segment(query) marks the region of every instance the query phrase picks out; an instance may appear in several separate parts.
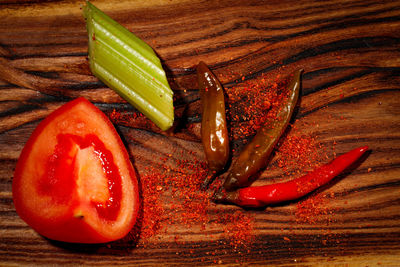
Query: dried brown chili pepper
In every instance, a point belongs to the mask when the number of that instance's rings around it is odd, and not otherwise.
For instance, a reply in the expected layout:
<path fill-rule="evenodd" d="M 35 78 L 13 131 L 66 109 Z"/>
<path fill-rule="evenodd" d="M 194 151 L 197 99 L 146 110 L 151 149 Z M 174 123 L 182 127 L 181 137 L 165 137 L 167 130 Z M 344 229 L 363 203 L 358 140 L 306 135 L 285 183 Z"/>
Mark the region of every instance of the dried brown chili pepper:
<path fill-rule="evenodd" d="M 299 96 L 300 88 L 300 84 L 302 69 L 294 71 L 293 77 L 288 87 L 289 95 L 288 99 L 282 105 L 279 110 L 275 121 L 271 124 L 265 125 L 260 128 L 252 140 L 245 146 L 232 166 L 224 182 L 223 187 L 226 191 L 232 191 L 240 188 L 249 186 L 256 173 L 267 164 L 267 161 L 276 144 L 288 125 L 294 111 Z"/>
<path fill-rule="evenodd" d="M 320 187 L 326 184 L 354 163 L 368 150 L 368 146 L 364 146 L 352 150 L 338 157 L 330 162 L 303 176 L 287 182 L 273 184 L 262 186 L 257 186 L 242 188 L 232 192 L 221 191 L 214 195 L 214 201 L 218 202 L 235 204 L 242 207 L 263 207 L 269 205 L 298 199 L 310 193 Z"/>
<path fill-rule="evenodd" d="M 224 169 L 229 157 L 229 139 L 225 112 L 225 104 L 223 87 L 213 73 L 212 73 L 204 62 L 200 62 L 197 67 L 198 82 L 201 100 L 202 108 L 201 138 L 208 165 L 209 172 L 202 186 L 203 189 L 207 187 L 212 178 Z"/>

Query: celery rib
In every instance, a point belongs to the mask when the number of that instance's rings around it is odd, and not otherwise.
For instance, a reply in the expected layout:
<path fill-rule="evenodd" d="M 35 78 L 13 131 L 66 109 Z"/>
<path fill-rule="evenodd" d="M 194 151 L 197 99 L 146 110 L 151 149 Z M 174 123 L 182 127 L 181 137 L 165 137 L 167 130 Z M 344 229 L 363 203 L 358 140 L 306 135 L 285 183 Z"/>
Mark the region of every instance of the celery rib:
<path fill-rule="evenodd" d="M 159 59 L 151 47 L 125 28 L 109 17 L 89 2 L 87 2 L 84 11 L 89 39 L 89 62 L 92 73 L 136 108 L 163 130 L 166 130 L 172 126 L 174 120 L 173 97 L 173 92 L 170 88 L 167 80 L 165 72 L 162 67 Z"/>

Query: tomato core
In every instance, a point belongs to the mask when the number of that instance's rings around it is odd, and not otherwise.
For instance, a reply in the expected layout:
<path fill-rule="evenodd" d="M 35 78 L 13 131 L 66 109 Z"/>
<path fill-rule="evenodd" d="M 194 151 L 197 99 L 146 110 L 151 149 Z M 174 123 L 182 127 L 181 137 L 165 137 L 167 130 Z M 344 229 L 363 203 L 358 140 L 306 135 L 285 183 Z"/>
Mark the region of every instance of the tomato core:
<path fill-rule="evenodd" d="M 69 201 L 73 194 L 78 194 L 79 204 L 85 203 L 94 207 L 98 214 L 98 216 L 107 220 L 116 220 L 120 210 L 122 190 L 120 174 L 117 167 L 114 162 L 112 153 L 107 149 L 102 141 L 95 135 L 89 134 L 83 137 L 71 134 L 57 134 L 57 143 L 54 152 L 47 162 L 46 169 L 38 187 L 41 194 L 52 196 L 53 201 L 60 203 Z M 85 216 L 78 211 L 76 216 Z"/>

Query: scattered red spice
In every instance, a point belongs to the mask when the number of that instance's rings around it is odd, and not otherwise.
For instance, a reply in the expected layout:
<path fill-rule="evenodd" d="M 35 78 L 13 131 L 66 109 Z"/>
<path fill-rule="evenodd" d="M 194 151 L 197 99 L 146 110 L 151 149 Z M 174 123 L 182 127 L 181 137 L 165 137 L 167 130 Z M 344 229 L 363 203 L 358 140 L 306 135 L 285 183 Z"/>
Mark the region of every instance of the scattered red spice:
<path fill-rule="evenodd" d="M 249 250 L 253 240 L 254 222 L 254 212 L 240 209 L 221 210 L 215 213 L 215 204 L 210 202 L 210 194 L 221 185 L 221 179 L 214 182 L 208 192 L 200 191 L 200 186 L 207 174 L 207 167 L 205 162 L 187 159 L 186 155 L 176 155 L 177 150 L 162 156 L 163 165 L 148 167 L 141 176 L 143 212 L 141 216 L 142 228 L 140 237 L 143 243 L 170 227 L 183 225 L 187 227 L 198 226 L 205 230 L 216 229 L 221 232 L 221 237 L 210 234 L 215 240 L 226 240 L 226 244 L 236 251 L 244 252 Z M 230 125 L 230 138 L 234 140 L 248 140 L 264 124 L 274 120 L 278 111 L 279 104 L 286 99 L 286 80 L 281 80 L 281 75 L 276 75 L 275 82 L 271 83 L 271 76 L 262 75 L 251 81 L 241 78 L 241 83 L 237 86 L 227 89 L 227 115 Z M 296 121 L 281 139 L 276 149 L 269 169 L 277 168 L 282 176 L 293 176 L 297 177 L 303 173 L 314 169 L 333 157 L 327 153 L 328 149 L 318 142 L 318 137 L 300 131 L 305 122 Z M 316 193 L 296 203 L 295 220 L 297 224 L 314 224 L 320 221 L 322 216 L 327 216 L 335 212 L 324 205 L 334 196 Z M 121 112 L 114 110 L 109 115 L 112 121 L 122 125 L 130 126 L 142 123 L 147 120 L 141 113 Z M 321 240 L 322 244 L 327 244 L 330 236 L 328 232 Z M 176 235 L 172 238 L 178 244 L 181 237 Z M 292 238 L 284 236 L 283 241 L 291 242 Z M 334 141 L 332 151 L 336 144 Z"/>
<path fill-rule="evenodd" d="M 283 175 L 288 176 L 298 176 L 302 174 L 307 171 L 310 171 L 314 169 L 318 166 L 321 159 L 321 155 L 322 145 L 317 141 L 315 136 L 303 134 L 296 129 L 298 128 L 292 127 L 291 133 L 281 140 L 276 149 L 276 163 L 283 171 Z"/>
<path fill-rule="evenodd" d="M 151 166 L 145 167 L 140 176 L 142 207 L 142 213 L 139 219 L 138 227 L 140 227 L 140 239 L 142 244 L 151 238 L 161 233 L 169 227 L 173 225 L 184 225 L 188 227 L 195 225 L 203 227 L 209 222 L 208 209 L 210 205 L 210 192 L 200 191 L 200 186 L 207 172 L 206 166 L 206 162 L 195 160 L 179 159 L 174 151 L 172 151 L 160 158 L 161 163 L 160 166 Z M 174 240 L 178 242 L 178 236 Z"/>
<path fill-rule="evenodd" d="M 287 96 L 285 88 L 287 81 L 281 81 L 277 76 L 277 80 L 271 85 L 266 77 L 266 73 L 254 80 L 242 82 L 240 85 L 227 89 L 228 98 L 227 99 L 227 117 L 230 122 L 230 134 L 231 138 L 237 140 L 246 139 L 254 135 L 261 126 L 274 120 L 278 111 L 279 105 Z"/>
<path fill-rule="evenodd" d="M 143 239 L 147 239 L 153 236 L 160 231 L 162 227 L 163 215 L 165 210 L 162 203 L 160 199 L 162 193 L 162 187 L 160 184 L 160 179 L 161 175 L 156 171 L 154 170 L 149 172 L 145 175 L 140 178 L 141 186 L 142 190 L 141 194 L 142 208 L 142 212 L 140 215 L 140 225 L 141 229 L 140 238 Z"/>
<path fill-rule="evenodd" d="M 113 111 L 108 113 L 108 115 L 111 121 L 115 124 L 122 125 L 120 126 L 134 127 L 134 128 L 150 130 L 156 132 L 161 132 L 161 130 L 150 120 L 144 115 L 141 113 L 137 111 L 133 110 L 121 110 L 119 111 L 115 109 L 113 109 Z"/>
<path fill-rule="evenodd" d="M 239 251 L 248 248 L 251 243 L 254 239 L 253 233 L 254 221 L 253 217 L 241 210 L 237 210 L 232 214 L 223 214 L 218 218 L 218 222 L 222 225 L 224 225 L 223 229 L 225 238 L 228 240 L 230 246 Z"/>
<path fill-rule="evenodd" d="M 181 216 L 176 216 L 175 220 L 182 224 L 189 226 L 196 224 L 204 227 L 208 221 L 207 210 L 210 203 L 210 193 L 205 191 L 200 190 L 200 186 L 207 173 L 206 163 L 202 162 L 185 160 L 175 160 L 178 168 L 173 170 L 174 175 L 167 177 L 169 186 L 171 187 L 172 195 L 174 199 L 171 202 L 171 209 L 180 212 Z"/>
<path fill-rule="evenodd" d="M 296 206 L 297 208 L 295 214 L 297 223 L 302 223 L 315 224 L 319 220 L 321 220 L 321 215 L 327 215 L 330 213 L 330 209 L 326 205 L 328 200 L 324 194 L 316 194 L 311 196 L 304 200 L 297 202 Z"/>
<path fill-rule="evenodd" d="M 127 112 L 129 111 L 124 112 L 120 112 L 115 109 L 113 109 L 113 110 L 109 115 L 109 117 L 112 122 L 127 126 L 129 126 L 135 123 L 140 123 L 142 119 L 143 120 L 147 120 L 147 118 L 142 113 L 138 112 Z"/>
<path fill-rule="evenodd" d="M 248 252 L 253 239 L 253 213 L 236 208 L 234 211 L 214 209 L 217 205 L 209 201 L 213 190 L 220 186 L 222 181 L 218 181 L 212 184 L 209 191 L 199 190 L 208 170 L 206 162 L 197 160 L 196 154 L 188 159 L 188 151 L 173 147 L 171 153 L 163 154 L 159 159 L 159 165 L 155 165 L 141 168 L 139 177 L 141 186 L 142 211 L 136 231 L 140 232 L 138 245 L 145 247 L 152 243 L 154 239 L 164 233 L 169 232 L 175 227 L 184 228 L 198 227 L 209 232 L 210 238 L 219 244 L 220 240 L 227 240 L 224 244 L 242 256 Z M 172 240 L 177 244 L 184 244 L 186 241 L 179 241 L 183 238 L 175 234 Z M 215 233 L 214 229 L 219 229 L 221 233 Z"/>

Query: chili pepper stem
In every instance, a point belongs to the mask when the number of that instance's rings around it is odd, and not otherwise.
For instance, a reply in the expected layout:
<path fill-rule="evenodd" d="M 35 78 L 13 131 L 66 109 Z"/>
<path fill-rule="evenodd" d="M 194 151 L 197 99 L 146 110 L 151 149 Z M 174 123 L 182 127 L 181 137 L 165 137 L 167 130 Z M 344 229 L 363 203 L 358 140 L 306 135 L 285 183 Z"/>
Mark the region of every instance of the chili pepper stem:
<path fill-rule="evenodd" d="M 226 191 L 223 186 L 220 186 L 214 193 L 212 197 L 212 201 L 213 201 L 216 203 L 223 203 L 227 204 L 229 203 L 233 203 L 233 200 L 238 197 L 236 196 L 232 196 L 238 194 L 238 190 L 229 192 Z"/>
<path fill-rule="evenodd" d="M 212 197 L 212 199 L 215 203 L 216 201 L 219 197 L 218 196 L 222 193 L 223 187 L 221 186 L 217 189 L 216 189 Z"/>
<path fill-rule="evenodd" d="M 218 176 L 218 173 L 214 171 L 209 171 L 206 176 L 206 177 L 201 185 L 201 190 L 206 190 L 208 188 L 209 184 L 211 184 L 214 179 Z"/>

